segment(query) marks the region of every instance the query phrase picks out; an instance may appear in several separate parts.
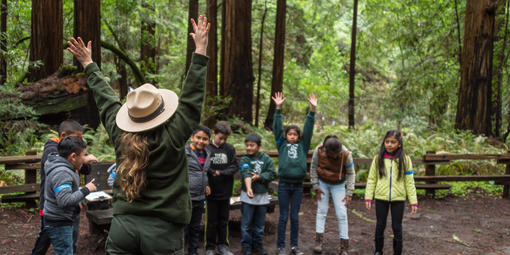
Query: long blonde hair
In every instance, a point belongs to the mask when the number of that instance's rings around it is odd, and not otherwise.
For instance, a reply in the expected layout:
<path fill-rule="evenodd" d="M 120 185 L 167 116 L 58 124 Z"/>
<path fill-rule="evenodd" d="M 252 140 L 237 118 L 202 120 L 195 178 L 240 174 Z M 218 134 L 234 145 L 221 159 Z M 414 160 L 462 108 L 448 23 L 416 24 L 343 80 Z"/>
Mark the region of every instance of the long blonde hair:
<path fill-rule="evenodd" d="M 144 188 L 146 184 L 145 170 L 148 164 L 149 150 L 149 145 L 146 136 L 134 133 L 123 133 L 121 137 L 121 153 L 117 170 L 118 176 L 119 174 L 120 187 L 127 197 L 129 203 L 130 202 L 139 197 L 140 193 Z"/>

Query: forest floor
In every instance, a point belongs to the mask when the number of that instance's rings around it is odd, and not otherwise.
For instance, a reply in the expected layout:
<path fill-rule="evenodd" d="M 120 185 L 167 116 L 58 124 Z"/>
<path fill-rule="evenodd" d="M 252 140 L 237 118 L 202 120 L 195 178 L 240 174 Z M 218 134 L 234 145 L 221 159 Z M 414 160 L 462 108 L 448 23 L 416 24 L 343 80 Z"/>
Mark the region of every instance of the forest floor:
<path fill-rule="evenodd" d="M 408 207 L 403 221 L 404 235 L 404 254 L 427 254 L 436 255 L 453 254 L 482 254 L 486 255 L 503 254 L 510 254 L 510 200 L 495 198 L 485 195 L 471 194 L 468 198 L 448 197 L 439 200 L 426 198 L 421 198 L 419 212 L 415 218 L 410 216 Z M 26 209 L 14 208 L 0 208 L 0 254 L 29 254 L 36 239 L 40 224 L 40 218 L 37 214 Z M 373 236 L 375 229 L 375 210 L 367 211 L 361 198 L 355 198 L 349 208 L 349 231 L 351 247 L 358 252 L 352 254 L 373 254 Z M 316 204 L 315 200 L 306 195 L 303 199 L 300 216 L 299 246 L 307 254 L 313 254 L 312 250 L 314 245 Z M 106 234 L 99 236 L 91 236 L 88 231 L 88 223 L 83 211 L 81 217 L 80 235 L 78 246 L 78 254 L 104 254 L 104 241 Z M 337 246 L 339 245 L 337 223 L 332 204 L 326 220 L 325 249 L 324 254 L 337 254 Z M 267 226 L 265 240 L 265 247 L 271 255 L 276 253 L 276 229 L 278 218 L 278 209 L 273 213 L 267 215 Z M 239 209 L 231 212 L 230 240 L 231 248 L 234 254 L 240 254 L 240 237 L 239 226 L 240 214 Z M 392 254 L 392 243 L 391 216 L 386 227 L 384 254 Z M 289 231 L 287 231 L 287 244 L 288 246 Z M 51 247 L 49 254 L 54 254 Z M 199 255 L 205 252 L 201 249 Z"/>

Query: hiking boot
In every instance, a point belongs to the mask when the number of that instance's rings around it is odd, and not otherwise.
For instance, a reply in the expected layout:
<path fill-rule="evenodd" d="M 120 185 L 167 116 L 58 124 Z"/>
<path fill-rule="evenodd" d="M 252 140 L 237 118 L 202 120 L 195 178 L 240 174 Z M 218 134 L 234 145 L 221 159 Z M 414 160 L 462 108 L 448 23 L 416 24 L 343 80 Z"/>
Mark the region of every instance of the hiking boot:
<path fill-rule="evenodd" d="M 402 253 L 403 245 L 403 241 L 401 240 L 393 239 L 393 245 L 394 255 L 401 255 Z"/>
<path fill-rule="evenodd" d="M 251 252 L 251 247 L 242 247 L 242 255 L 249 255 L 253 254 Z"/>
<path fill-rule="evenodd" d="M 218 254 L 223 255 L 232 255 L 234 254 L 230 251 L 228 246 L 224 244 L 220 244 L 219 246 L 218 244 L 217 251 L 218 249 Z M 207 253 L 206 255 L 208 255 Z"/>
<path fill-rule="evenodd" d="M 384 237 L 380 237 L 382 238 L 375 238 L 375 247 L 376 255 L 382 255 L 382 253 L 384 245 Z M 377 254 L 378 251 L 381 254 Z"/>
<path fill-rule="evenodd" d="M 291 250 L 292 254 L 297 255 L 304 255 L 304 253 L 296 246 L 297 247 L 292 247 Z"/>
<path fill-rule="evenodd" d="M 278 255 L 287 255 L 285 248 L 278 248 Z"/>
<path fill-rule="evenodd" d="M 215 255 L 215 253 L 216 255 L 215 250 L 211 249 L 207 249 L 205 255 Z"/>
<path fill-rule="evenodd" d="M 348 255 L 349 245 L 349 239 L 340 239 L 340 248 L 339 255 Z"/>
<path fill-rule="evenodd" d="M 267 255 L 267 251 L 262 247 L 264 246 L 260 244 L 256 244 L 256 246 L 255 244 L 252 250 L 252 254 L 255 255 Z"/>
<path fill-rule="evenodd" d="M 323 249 L 323 233 L 316 233 L 315 238 L 315 245 L 313 251 L 314 253 L 321 254 Z"/>

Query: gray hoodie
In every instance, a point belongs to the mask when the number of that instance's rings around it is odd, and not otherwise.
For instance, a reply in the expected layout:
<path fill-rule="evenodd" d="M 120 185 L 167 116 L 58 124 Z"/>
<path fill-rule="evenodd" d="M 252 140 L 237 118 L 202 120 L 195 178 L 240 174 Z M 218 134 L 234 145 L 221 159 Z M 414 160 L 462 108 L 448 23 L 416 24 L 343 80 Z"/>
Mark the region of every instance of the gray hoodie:
<path fill-rule="evenodd" d="M 44 166 L 46 178 L 44 194 L 45 198 L 45 204 L 43 213 L 45 222 L 46 224 L 55 226 L 72 225 L 74 217 L 80 213 L 80 202 L 91 192 L 85 187 L 81 189 L 79 188 L 80 182 L 79 174 L 74 170 L 74 166 L 64 158 L 55 154 L 50 154 Z"/>
<path fill-rule="evenodd" d="M 206 160 L 203 169 L 201 166 L 197 156 L 193 151 L 190 146 L 191 145 L 186 145 L 185 149 L 188 163 L 189 185 L 189 190 L 192 201 L 196 201 L 205 200 L 205 187 L 209 185 L 208 182 L 207 172 L 210 168 L 210 153 L 206 148 L 204 151 L 206 154 Z"/>

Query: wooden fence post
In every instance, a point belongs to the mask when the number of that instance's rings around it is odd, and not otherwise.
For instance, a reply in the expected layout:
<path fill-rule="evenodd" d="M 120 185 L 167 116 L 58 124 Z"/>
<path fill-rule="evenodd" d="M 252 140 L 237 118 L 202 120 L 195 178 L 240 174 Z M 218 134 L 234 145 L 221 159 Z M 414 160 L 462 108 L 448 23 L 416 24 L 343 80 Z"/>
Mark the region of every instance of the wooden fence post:
<path fill-rule="evenodd" d="M 432 162 L 428 162 L 425 158 L 424 160 L 426 169 L 425 174 L 427 176 L 435 176 L 435 164 Z M 426 189 L 426 195 L 434 197 L 435 195 L 435 189 Z M 426 154 L 434 154 L 437 152 L 433 151 L 427 151 Z M 438 183 L 435 181 L 426 181 L 426 183 Z"/>
<path fill-rule="evenodd" d="M 37 183 L 37 169 L 25 169 L 25 184 L 32 184 Z M 35 200 L 27 200 L 26 203 L 26 207 L 29 208 L 33 208 L 37 207 Z M 26 155 L 34 155 L 38 154 L 34 151 L 29 151 L 31 152 L 26 152 L 25 156 Z M 26 194 L 29 194 L 34 193 L 36 192 L 26 192 Z"/>

